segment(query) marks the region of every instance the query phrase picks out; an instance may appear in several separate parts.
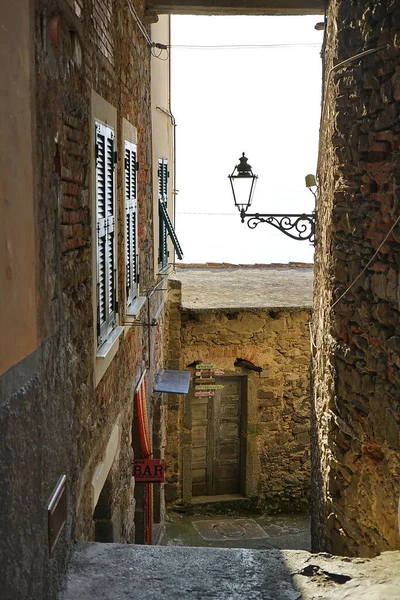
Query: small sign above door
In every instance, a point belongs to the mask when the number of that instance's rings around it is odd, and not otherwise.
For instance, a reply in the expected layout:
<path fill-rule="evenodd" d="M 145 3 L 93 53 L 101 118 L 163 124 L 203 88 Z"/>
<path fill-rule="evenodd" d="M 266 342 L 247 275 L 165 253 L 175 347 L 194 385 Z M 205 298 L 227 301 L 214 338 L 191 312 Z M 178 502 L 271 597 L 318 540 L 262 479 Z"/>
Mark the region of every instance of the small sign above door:
<path fill-rule="evenodd" d="M 224 387 L 224 385 L 216 384 L 199 384 L 201 385 L 196 385 L 195 388 L 197 390 L 216 390 L 223 389 Z"/>

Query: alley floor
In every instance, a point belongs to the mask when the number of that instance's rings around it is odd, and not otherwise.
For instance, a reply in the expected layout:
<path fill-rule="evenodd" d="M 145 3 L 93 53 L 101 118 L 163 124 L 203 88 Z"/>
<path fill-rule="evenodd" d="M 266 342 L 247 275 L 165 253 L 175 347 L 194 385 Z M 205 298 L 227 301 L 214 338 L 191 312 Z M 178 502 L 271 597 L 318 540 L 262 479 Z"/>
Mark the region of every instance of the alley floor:
<path fill-rule="evenodd" d="M 231 548 L 276 549 L 310 550 L 310 518 L 306 515 L 288 515 L 274 516 L 217 514 L 211 515 L 189 515 L 170 512 L 168 516 L 165 533 L 161 540 L 160 545 L 169 546 L 186 546 Z"/>
<path fill-rule="evenodd" d="M 400 552 L 386 552 L 374 559 L 338 557 L 327 553 L 311 554 L 310 549 L 310 518 L 306 515 L 281 515 L 267 516 L 248 512 L 232 501 L 228 503 L 205 504 L 177 507 L 168 513 L 165 532 L 156 546 L 119 544 L 81 543 L 76 545 L 65 587 L 59 600 L 400 600 Z"/>
<path fill-rule="evenodd" d="M 142 546 L 123 544 L 79 543 L 75 548 L 61 600 L 400 600 L 400 552 L 386 552 L 372 559 L 337 557 L 326 553 L 314 554 L 301 550 L 190 547 L 180 546 Z"/>

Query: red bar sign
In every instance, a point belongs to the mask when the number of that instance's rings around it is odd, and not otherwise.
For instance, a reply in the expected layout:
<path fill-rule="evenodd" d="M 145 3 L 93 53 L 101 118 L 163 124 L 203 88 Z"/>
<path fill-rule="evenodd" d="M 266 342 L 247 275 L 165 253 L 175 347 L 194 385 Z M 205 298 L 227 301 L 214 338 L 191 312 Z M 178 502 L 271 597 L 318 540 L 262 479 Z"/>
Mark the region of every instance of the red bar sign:
<path fill-rule="evenodd" d="M 134 461 L 133 475 L 137 483 L 163 483 L 164 479 L 165 469 L 163 464 L 161 464 L 161 459 L 138 459 Z"/>

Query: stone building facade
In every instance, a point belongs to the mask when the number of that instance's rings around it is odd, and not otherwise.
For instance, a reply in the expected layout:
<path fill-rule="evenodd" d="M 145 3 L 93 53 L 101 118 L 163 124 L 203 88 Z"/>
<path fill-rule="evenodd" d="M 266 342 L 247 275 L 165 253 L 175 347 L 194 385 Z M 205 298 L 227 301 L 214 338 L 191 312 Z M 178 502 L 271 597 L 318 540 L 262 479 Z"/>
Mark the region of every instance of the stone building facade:
<path fill-rule="evenodd" d="M 1 119 L 3 142 L 0 170 L 4 187 L 1 255 L 1 288 L 0 415 L 1 527 L 2 598 L 55 598 L 74 540 L 143 542 L 143 496 L 132 478 L 133 456 L 141 457 L 134 397 L 136 386 L 146 370 L 148 406 L 160 406 L 160 395 L 152 393 L 155 375 L 162 365 L 164 300 L 163 281 L 170 267 L 159 272 L 158 173 L 153 174 L 153 152 L 166 163 L 173 160 L 171 119 L 152 124 L 151 87 L 158 105 L 169 110 L 168 60 L 157 65 L 158 78 L 150 82 L 155 59 L 151 53 L 151 32 L 143 1 L 97 0 L 23 0 L 2 9 L 2 101 Z M 155 408 L 153 424 L 154 453 L 162 452 L 162 414 Z M 66 491 L 53 519 L 47 522 L 54 491 L 65 480 Z M 153 32 L 160 42 L 169 44 L 169 17 L 163 17 Z M 172 204 L 173 168 L 169 184 L 162 193 L 167 210 Z M 158 486 L 155 500 L 158 521 L 162 520 L 162 489 Z M 57 522 L 67 517 L 54 548 L 48 542 L 58 534 Z M 173 259 L 173 248 L 165 238 L 163 248 Z"/>
<path fill-rule="evenodd" d="M 166 502 L 182 501 L 188 505 L 199 496 L 206 496 L 211 501 L 236 493 L 249 500 L 253 508 L 264 508 L 271 512 L 308 510 L 310 487 L 310 390 L 309 384 L 310 346 L 308 325 L 311 315 L 312 268 L 281 267 L 256 268 L 180 268 L 170 284 L 168 311 L 168 348 L 167 363 L 171 368 L 192 370 L 192 387 L 185 398 L 171 395 L 168 399 L 166 461 Z M 212 365 L 216 376 L 212 383 L 224 387 L 209 397 L 195 387 L 208 382 L 209 370 L 202 371 L 201 365 Z M 290 288 L 292 300 L 286 299 Z"/>
<path fill-rule="evenodd" d="M 399 51 L 400 6 L 398 2 L 331 0 L 328 8 L 325 50 L 324 100 L 322 113 L 319 176 L 319 229 L 317 233 L 314 319 L 314 403 L 315 433 L 313 441 L 314 495 L 314 548 L 341 554 L 368 556 L 400 547 L 398 512 L 400 493 L 400 450 L 399 273 L 400 96 Z"/>

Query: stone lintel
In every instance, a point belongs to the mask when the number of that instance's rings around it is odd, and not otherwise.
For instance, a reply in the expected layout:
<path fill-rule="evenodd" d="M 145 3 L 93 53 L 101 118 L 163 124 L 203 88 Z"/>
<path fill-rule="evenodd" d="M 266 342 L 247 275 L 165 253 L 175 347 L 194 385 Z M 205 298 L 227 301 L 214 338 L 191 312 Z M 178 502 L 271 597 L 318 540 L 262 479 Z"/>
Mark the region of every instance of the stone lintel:
<path fill-rule="evenodd" d="M 289 313 L 302 312 L 312 312 L 312 305 L 308 306 L 280 306 L 258 307 L 245 307 L 241 306 L 235 307 L 227 307 L 223 306 L 219 307 L 208 307 L 208 308 L 188 306 L 182 306 L 181 310 L 184 313 L 202 313 L 206 314 L 219 313 L 229 314 L 240 313 L 274 313 L 285 312 Z"/>
<path fill-rule="evenodd" d="M 147 3 L 148 8 L 160 14 L 227 15 L 294 15 L 323 14 L 324 10 L 324 0 L 216 0 L 204 0 L 200 2 L 197 0 L 151 0 Z"/>

